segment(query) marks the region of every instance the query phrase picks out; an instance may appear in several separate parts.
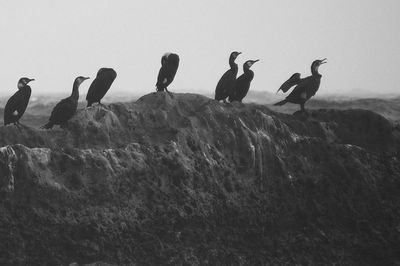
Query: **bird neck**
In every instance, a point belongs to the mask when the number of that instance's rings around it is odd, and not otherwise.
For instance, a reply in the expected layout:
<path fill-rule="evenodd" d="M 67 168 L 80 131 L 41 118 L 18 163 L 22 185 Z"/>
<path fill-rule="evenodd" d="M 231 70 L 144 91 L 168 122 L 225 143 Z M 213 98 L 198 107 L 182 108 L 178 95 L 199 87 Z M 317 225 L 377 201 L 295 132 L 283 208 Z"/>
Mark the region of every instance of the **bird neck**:
<path fill-rule="evenodd" d="M 30 92 L 31 90 L 30 86 L 26 85 L 18 89 L 21 91 L 26 92 Z"/>
<path fill-rule="evenodd" d="M 311 72 L 313 76 L 321 76 L 319 72 L 318 71 L 319 66 L 318 66 L 314 64 L 312 64 L 311 68 Z"/>
<path fill-rule="evenodd" d="M 80 82 L 79 84 L 76 80 L 73 85 L 73 89 L 72 91 L 71 98 L 77 101 L 79 98 L 79 90 Z"/>
<path fill-rule="evenodd" d="M 229 62 L 229 66 L 230 64 L 231 69 L 237 69 L 238 67 L 236 63 L 235 62 L 235 58 L 231 57 L 230 56 Z"/>
<path fill-rule="evenodd" d="M 246 67 L 245 68 L 244 66 L 243 71 L 245 74 L 249 74 L 253 73 L 252 69 L 251 71 L 250 68 Z"/>

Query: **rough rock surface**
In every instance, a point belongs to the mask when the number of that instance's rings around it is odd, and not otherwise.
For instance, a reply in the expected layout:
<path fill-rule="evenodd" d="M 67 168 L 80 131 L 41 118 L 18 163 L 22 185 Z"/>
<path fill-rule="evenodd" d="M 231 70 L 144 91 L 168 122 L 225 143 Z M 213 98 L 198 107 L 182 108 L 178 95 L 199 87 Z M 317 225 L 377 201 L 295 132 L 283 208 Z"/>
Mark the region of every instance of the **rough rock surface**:
<path fill-rule="evenodd" d="M 24 127 L 20 133 L 14 126 L 0 127 L 0 181 L 0 265 L 265 265 L 354 264 L 388 265 L 400 262 L 400 162 L 398 157 L 400 136 L 398 129 L 380 115 L 365 110 L 318 110 L 310 112 L 308 117 L 275 113 L 264 106 L 251 104 L 222 104 L 201 95 L 153 93 L 140 98 L 137 102 L 112 104 L 106 108 L 98 106 L 79 111 L 69 124 L 67 129 L 42 130 Z"/>

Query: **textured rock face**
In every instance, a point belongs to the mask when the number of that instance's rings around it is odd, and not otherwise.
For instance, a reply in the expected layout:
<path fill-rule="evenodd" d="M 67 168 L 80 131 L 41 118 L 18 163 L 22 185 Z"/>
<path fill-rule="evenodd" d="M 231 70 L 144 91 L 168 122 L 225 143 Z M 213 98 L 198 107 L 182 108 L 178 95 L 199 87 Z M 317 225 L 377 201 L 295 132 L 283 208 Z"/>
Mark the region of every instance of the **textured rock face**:
<path fill-rule="evenodd" d="M 0 174 L 1 195 L 0 214 L 0 264 L 32 264 L 67 265 L 73 262 L 81 264 L 97 261 L 116 264 L 219 265 L 247 265 L 329 263 L 389 264 L 400 260 L 396 252 L 399 248 L 400 193 L 399 132 L 384 118 L 372 112 L 360 110 L 343 111 L 321 110 L 311 112 L 309 118 L 274 113 L 264 106 L 239 104 L 223 105 L 201 95 L 154 93 L 144 96 L 135 103 L 113 104 L 105 108 L 96 106 L 79 112 L 70 122 L 67 130 L 58 129 L 46 131 L 25 127 L 20 134 L 15 127 L 2 127 L 0 131 Z"/>

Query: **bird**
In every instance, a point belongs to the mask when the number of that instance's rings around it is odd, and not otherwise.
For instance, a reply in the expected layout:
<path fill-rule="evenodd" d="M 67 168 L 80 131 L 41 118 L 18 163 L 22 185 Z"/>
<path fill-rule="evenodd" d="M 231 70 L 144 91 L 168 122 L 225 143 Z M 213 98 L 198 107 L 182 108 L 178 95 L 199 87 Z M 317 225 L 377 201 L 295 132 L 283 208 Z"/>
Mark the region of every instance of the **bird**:
<path fill-rule="evenodd" d="M 274 104 L 276 106 L 280 106 L 285 104 L 288 102 L 298 104 L 300 104 L 301 112 L 306 112 L 304 105 L 309 99 L 315 95 L 319 88 L 322 75 L 318 71 L 320 65 L 327 63 L 326 59 L 312 61 L 311 70 L 312 75 L 302 79 L 298 79 L 294 82 L 289 82 L 295 74 L 287 81 L 281 86 L 281 87 L 284 92 L 289 90 L 291 86 L 297 85 L 287 97 L 283 100 Z M 285 86 L 287 85 L 292 85 L 289 87 Z"/>
<path fill-rule="evenodd" d="M 160 68 L 158 76 L 156 85 L 157 91 L 164 91 L 169 92 L 167 88 L 172 82 L 173 81 L 177 71 L 179 64 L 179 60 L 180 60 L 178 55 L 173 53 L 167 53 L 162 56 L 161 61 L 161 68 Z"/>
<path fill-rule="evenodd" d="M 230 54 L 229 61 L 230 69 L 226 71 L 220 79 L 216 87 L 215 92 L 215 100 L 219 101 L 223 100 L 224 103 L 227 103 L 226 100 L 232 92 L 235 86 L 236 79 L 238 71 L 238 66 L 235 62 L 237 56 L 241 54 L 241 52 L 237 52 L 235 51 Z"/>
<path fill-rule="evenodd" d="M 249 90 L 251 81 L 253 80 L 254 74 L 254 73 L 250 68 L 253 64 L 259 61 L 258 59 L 256 60 L 250 60 L 246 61 L 243 65 L 243 69 L 244 73 L 236 79 L 236 82 L 235 87 L 232 94 L 230 95 L 229 96 L 229 100 L 230 102 L 237 101 L 242 102 L 243 99 L 247 94 Z"/>
<path fill-rule="evenodd" d="M 98 102 L 101 106 L 101 100 L 105 95 L 110 88 L 117 75 L 116 71 L 114 69 L 110 68 L 101 68 L 97 73 L 96 77 L 91 84 L 88 90 L 87 96 L 86 97 L 87 103 L 87 107 L 90 107 L 92 104 Z"/>
<path fill-rule="evenodd" d="M 76 111 L 78 106 L 79 92 L 79 86 L 86 80 L 90 78 L 88 77 L 78 76 L 73 83 L 73 87 L 71 96 L 61 100 L 53 109 L 50 116 L 48 123 L 40 128 L 47 129 L 51 129 L 55 125 L 59 125 L 64 128 L 67 124 L 68 120 L 72 118 Z"/>
<path fill-rule="evenodd" d="M 27 107 L 31 94 L 31 89 L 28 85 L 29 81 L 30 82 L 35 80 L 25 77 L 24 77 L 19 79 L 17 87 L 18 87 L 18 91 L 14 95 L 10 97 L 6 104 L 4 111 L 4 124 L 5 126 L 12 123 L 17 126 L 20 124 L 19 120 L 24 113 Z"/>

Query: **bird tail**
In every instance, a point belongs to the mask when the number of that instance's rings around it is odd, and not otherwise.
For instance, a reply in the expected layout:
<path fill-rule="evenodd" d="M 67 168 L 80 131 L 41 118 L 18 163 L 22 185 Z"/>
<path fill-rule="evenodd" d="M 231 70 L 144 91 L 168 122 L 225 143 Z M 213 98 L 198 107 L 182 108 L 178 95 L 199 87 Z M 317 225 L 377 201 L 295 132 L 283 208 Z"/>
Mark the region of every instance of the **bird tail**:
<path fill-rule="evenodd" d="M 274 106 L 281 106 L 287 103 L 287 100 L 285 99 L 281 101 L 274 104 Z"/>
<path fill-rule="evenodd" d="M 55 125 L 50 121 L 41 127 L 39 128 L 44 129 L 50 129 Z"/>

